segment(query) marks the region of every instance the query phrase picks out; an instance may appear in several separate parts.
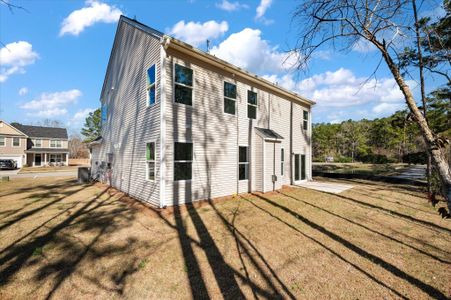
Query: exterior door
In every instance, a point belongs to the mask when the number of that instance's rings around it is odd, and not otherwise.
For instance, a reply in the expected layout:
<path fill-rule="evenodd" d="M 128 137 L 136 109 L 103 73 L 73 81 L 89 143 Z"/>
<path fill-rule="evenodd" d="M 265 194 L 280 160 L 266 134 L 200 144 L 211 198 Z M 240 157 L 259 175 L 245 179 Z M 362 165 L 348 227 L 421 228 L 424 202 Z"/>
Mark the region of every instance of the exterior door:
<path fill-rule="evenodd" d="M 41 166 L 41 163 L 42 159 L 41 154 L 35 154 L 35 166 Z"/>
<path fill-rule="evenodd" d="M 305 155 L 301 155 L 301 180 L 306 180 L 306 157 Z"/>
<path fill-rule="evenodd" d="M 298 154 L 294 154 L 294 181 L 299 181 L 300 179 L 300 155 Z"/>

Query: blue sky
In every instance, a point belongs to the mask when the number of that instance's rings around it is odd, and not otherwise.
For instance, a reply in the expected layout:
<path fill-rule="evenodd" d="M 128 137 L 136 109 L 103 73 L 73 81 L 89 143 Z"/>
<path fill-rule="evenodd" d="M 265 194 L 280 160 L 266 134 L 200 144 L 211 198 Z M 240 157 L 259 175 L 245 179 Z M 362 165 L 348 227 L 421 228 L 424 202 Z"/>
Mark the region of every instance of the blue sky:
<path fill-rule="evenodd" d="M 361 43 L 348 53 L 337 53 L 327 48 L 318 53 L 306 72 L 295 72 L 290 64 L 293 60 L 292 56 L 287 59 L 287 51 L 295 44 L 297 29 L 290 17 L 298 2 L 289 0 L 266 0 L 244 1 L 223 0 L 137 1 L 30 1 L 8 0 L 13 4 L 24 7 L 27 11 L 16 9 L 11 13 L 4 4 L 0 4 L 0 112 L 0 118 L 8 122 L 36 123 L 46 118 L 60 120 L 73 132 L 78 131 L 88 113 L 99 106 L 99 97 L 119 15 L 123 14 L 159 30 L 172 35 L 205 50 L 207 38 L 211 41 L 211 53 L 317 101 L 313 117 L 313 122 L 336 122 L 348 119 L 375 118 L 389 115 L 404 106 L 402 96 L 384 65 L 377 72 L 377 83 L 374 79 L 362 86 L 362 84 L 373 71 L 380 58 L 379 53 Z M 440 1 L 432 1 L 423 10 L 429 14 L 440 14 Z M 428 78 L 428 90 L 443 82 Z M 417 95 L 418 89 L 415 79 L 408 82 Z"/>

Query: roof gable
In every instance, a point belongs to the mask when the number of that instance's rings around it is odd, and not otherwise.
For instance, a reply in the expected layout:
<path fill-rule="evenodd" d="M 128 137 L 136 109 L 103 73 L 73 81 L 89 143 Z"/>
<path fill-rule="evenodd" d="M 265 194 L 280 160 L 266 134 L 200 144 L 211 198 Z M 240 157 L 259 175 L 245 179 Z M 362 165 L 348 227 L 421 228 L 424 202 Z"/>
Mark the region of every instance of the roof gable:
<path fill-rule="evenodd" d="M 7 135 L 15 135 L 25 136 L 27 135 L 16 128 L 9 124 L 1 120 L 0 121 L 0 134 Z"/>
<path fill-rule="evenodd" d="M 46 127 L 40 126 L 24 125 L 17 123 L 12 123 L 11 125 L 17 129 L 24 133 L 28 136 L 32 138 L 34 137 L 39 138 L 48 138 L 67 139 L 68 137 L 66 128 Z"/>

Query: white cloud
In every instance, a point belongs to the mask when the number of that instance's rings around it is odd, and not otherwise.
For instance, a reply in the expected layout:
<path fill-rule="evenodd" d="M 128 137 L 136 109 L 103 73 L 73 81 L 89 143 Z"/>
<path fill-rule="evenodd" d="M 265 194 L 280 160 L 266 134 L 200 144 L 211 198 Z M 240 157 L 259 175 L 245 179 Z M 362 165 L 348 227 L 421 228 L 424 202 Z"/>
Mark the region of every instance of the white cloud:
<path fill-rule="evenodd" d="M 37 53 L 33 51 L 31 44 L 25 41 L 20 41 L 16 42 L 10 43 L 0 49 L 0 82 L 7 81 L 8 77 L 16 73 L 25 73 L 25 68 L 26 66 L 34 63 L 39 57 Z"/>
<path fill-rule="evenodd" d="M 217 7 L 222 10 L 229 11 L 227 12 L 236 11 L 242 9 L 246 9 L 250 7 L 246 4 L 242 4 L 237 1 L 233 2 L 230 2 L 226 0 L 222 0 L 222 2 L 218 3 L 216 3 L 216 7 Z"/>
<path fill-rule="evenodd" d="M 191 22 L 186 23 L 182 20 L 177 23 L 169 30 L 169 34 L 170 34 L 183 41 L 194 46 L 198 46 L 208 40 L 215 39 L 219 37 L 225 33 L 228 29 L 228 24 L 225 20 L 220 23 L 213 20 L 208 21 L 204 23 L 189 21 Z"/>
<path fill-rule="evenodd" d="M 293 54 L 279 52 L 277 47 L 271 47 L 269 43 L 261 38 L 261 31 L 257 29 L 246 28 L 240 32 L 232 34 L 225 40 L 211 49 L 210 53 L 218 57 L 245 69 L 258 74 L 261 73 L 275 73 L 292 68 L 296 61 L 296 56 Z"/>
<path fill-rule="evenodd" d="M 27 87 L 23 87 L 19 89 L 18 94 L 21 96 L 23 96 L 27 94 L 28 93 L 28 89 Z"/>
<path fill-rule="evenodd" d="M 77 111 L 73 116 L 67 123 L 68 127 L 80 127 L 83 125 L 86 118 L 91 112 L 95 111 L 95 109 L 93 108 L 85 108 L 87 109 L 82 109 Z"/>
<path fill-rule="evenodd" d="M 67 114 L 66 106 L 70 104 L 76 103 L 78 98 L 82 95 L 81 91 L 75 89 L 71 90 L 51 93 L 45 93 L 41 94 L 39 98 L 27 102 L 20 106 L 21 108 L 32 111 L 27 114 L 31 116 L 50 117 L 55 117 Z"/>
<path fill-rule="evenodd" d="M 271 5 L 272 4 L 272 0 L 261 0 L 259 5 L 256 9 L 256 14 L 255 19 L 258 20 L 262 21 L 267 25 L 273 23 L 273 20 L 269 20 L 264 17 L 265 14 L 267 10 Z"/>
<path fill-rule="evenodd" d="M 291 73 L 280 77 L 274 75 L 264 76 L 265 78 L 301 95 L 313 100 L 317 101 L 316 109 L 325 114 L 330 121 L 338 121 L 355 117 L 368 117 L 370 118 L 390 114 L 405 107 L 405 102 L 404 97 L 394 79 L 390 77 L 384 77 L 377 80 L 373 79 L 367 80 L 367 77 L 358 77 L 349 69 L 341 68 L 335 71 L 329 71 L 322 73 L 297 81 Z M 414 88 L 416 84 L 414 81 L 408 81 L 409 87 Z M 339 114 L 340 108 L 346 110 L 346 113 Z M 363 111 L 361 107 L 366 107 L 371 109 Z"/>
<path fill-rule="evenodd" d="M 100 22 L 105 23 L 113 23 L 117 21 L 122 13 L 122 11 L 114 6 L 109 5 L 95 0 L 89 0 L 85 2 L 85 7 L 78 10 L 72 12 L 63 20 L 60 31 L 59 35 L 62 36 L 66 34 L 69 34 L 77 36 L 86 28 Z"/>
<path fill-rule="evenodd" d="M 36 112 L 31 112 L 27 113 L 28 116 L 41 117 L 46 118 L 50 118 L 59 117 L 63 115 L 67 114 L 67 109 L 63 108 L 48 108 L 50 109 L 46 109 L 40 110 Z"/>

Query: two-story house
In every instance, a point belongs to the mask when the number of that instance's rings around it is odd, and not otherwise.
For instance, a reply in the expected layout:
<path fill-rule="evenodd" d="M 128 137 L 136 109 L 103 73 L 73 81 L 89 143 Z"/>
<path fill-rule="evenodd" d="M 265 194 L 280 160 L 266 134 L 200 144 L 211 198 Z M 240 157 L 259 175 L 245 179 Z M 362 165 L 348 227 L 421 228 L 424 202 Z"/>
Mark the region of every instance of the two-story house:
<path fill-rule="evenodd" d="M 311 179 L 311 108 L 314 102 L 187 44 L 122 15 L 119 22 L 101 93 L 102 121 L 101 137 L 91 144 L 92 158 L 92 172 L 95 177 L 100 173 L 115 187 L 138 199 L 161 207 L 198 200 L 255 191 L 271 191 L 287 185 Z"/>
<path fill-rule="evenodd" d="M 17 162 L 17 166 L 20 168 L 25 165 L 30 166 L 63 165 L 68 165 L 69 154 L 68 145 L 68 139 L 67 130 L 63 128 L 48 127 L 25 125 L 14 123 L 9 124 L 0 120 L 0 159 L 13 159 Z"/>

